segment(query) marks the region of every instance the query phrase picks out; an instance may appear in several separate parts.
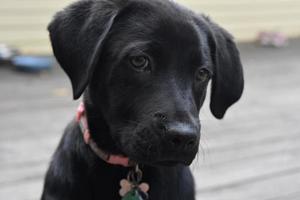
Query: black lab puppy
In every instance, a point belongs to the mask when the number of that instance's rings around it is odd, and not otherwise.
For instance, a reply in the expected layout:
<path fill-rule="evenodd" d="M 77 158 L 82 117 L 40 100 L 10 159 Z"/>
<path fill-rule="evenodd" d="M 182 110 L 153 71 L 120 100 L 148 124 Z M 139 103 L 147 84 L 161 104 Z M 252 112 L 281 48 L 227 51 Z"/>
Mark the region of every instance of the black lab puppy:
<path fill-rule="evenodd" d="M 62 11 L 58 12 L 49 26 L 49 31 L 54 53 L 59 63 L 72 82 L 74 99 L 78 99 L 84 92 L 83 100 L 90 136 L 101 151 L 111 155 L 120 155 L 138 163 L 143 173 L 142 182 L 146 182 L 150 185 L 149 200 L 194 200 L 195 196 L 193 179 L 188 165 L 192 162 L 198 150 L 200 134 L 199 111 L 204 101 L 208 82 L 212 81 L 210 108 L 215 118 L 222 118 L 228 108 L 240 98 L 243 90 L 243 74 L 238 50 L 230 34 L 204 16 L 197 15 L 171 1 L 163 0 L 87 0 L 74 3 Z M 119 181 L 126 177 L 131 167 L 125 167 L 108 163 L 98 156 L 91 146 L 85 143 L 79 124 L 75 119 L 68 126 L 52 160 L 46 176 L 42 200 L 119 200 Z"/>

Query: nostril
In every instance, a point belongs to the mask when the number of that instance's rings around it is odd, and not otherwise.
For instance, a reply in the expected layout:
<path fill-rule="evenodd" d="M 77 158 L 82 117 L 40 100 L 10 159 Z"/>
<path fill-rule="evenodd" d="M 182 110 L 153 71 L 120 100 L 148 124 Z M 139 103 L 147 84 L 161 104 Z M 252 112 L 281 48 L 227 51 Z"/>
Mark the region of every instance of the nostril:
<path fill-rule="evenodd" d="M 191 147 L 195 146 L 196 142 L 194 140 L 190 140 L 187 144 L 187 147 Z"/>
<path fill-rule="evenodd" d="M 174 137 L 171 141 L 171 143 L 175 146 L 177 146 L 181 144 L 181 139 L 177 137 Z"/>
<path fill-rule="evenodd" d="M 160 113 L 155 113 L 154 116 L 156 118 L 162 121 L 163 121 L 167 120 L 167 118 L 164 114 Z"/>
<path fill-rule="evenodd" d="M 196 145 L 196 141 L 193 139 L 188 139 L 184 137 L 174 136 L 176 137 L 173 137 L 170 141 L 170 143 L 174 146 L 186 148 L 192 148 Z"/>

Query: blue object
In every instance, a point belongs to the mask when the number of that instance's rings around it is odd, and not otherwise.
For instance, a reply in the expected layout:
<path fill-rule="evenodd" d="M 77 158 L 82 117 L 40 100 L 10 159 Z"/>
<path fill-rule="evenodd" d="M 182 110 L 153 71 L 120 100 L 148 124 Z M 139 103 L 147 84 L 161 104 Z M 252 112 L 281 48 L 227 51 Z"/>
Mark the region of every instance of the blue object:
<path fill-rule="evenodd" d="M 54 64 L 54 60 L 53 57 L 47 56 L 16 56 L 12 59 L 12 63 L 16 66 L 16 68 L 21 70 L 36 71 L 44 70 L 52 68 Z"/>

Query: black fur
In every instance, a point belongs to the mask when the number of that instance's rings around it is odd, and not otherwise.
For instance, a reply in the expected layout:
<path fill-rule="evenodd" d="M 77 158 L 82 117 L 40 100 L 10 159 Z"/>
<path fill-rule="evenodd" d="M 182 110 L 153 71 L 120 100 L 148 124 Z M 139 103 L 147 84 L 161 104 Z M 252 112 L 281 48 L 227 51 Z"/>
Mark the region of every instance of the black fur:
<path fill-rule="evenodd" d="M 89 0 L 76 2 L 57 14 L 49 26 L 49 31 L 54 53 L 58 61 L 71 80 L 75 100 L 84 93 L 83 101 L 86 107 L 89 128 L 93 138 L 101 149 L 111 153 L 125 155 L 140 164 L 144 175 L 142 180 L 150 184 L 149 196 L 151 200 L 194 200 L 194 180 L 188 167 L 197 153 L 200 136 L 199 111 L 204 101 L 209 79 L 203 79 L 203 70 L 212 79 L 211 110 L 215 117 L 222 118 L 228 108 L 240 98 L 243 88 L 243 73 L 238 51 L 230 34 L 207 18 L 196 14 L 170 1 L 164 0 Z M 68 126 L 52 160 L 46 176 L 42 200 L 86 200 L 97 199 L 115 200 L 120 199 L 118 193 L 120 180 L 126 177 L 129 168 L 107 164 L 97 157 L 83 141 L 82 134 L 77 123 L 73 120 Z M 138 56 L 148 59 L 147 68 L 141 70 L 133 66 L 132 59 Z"/>

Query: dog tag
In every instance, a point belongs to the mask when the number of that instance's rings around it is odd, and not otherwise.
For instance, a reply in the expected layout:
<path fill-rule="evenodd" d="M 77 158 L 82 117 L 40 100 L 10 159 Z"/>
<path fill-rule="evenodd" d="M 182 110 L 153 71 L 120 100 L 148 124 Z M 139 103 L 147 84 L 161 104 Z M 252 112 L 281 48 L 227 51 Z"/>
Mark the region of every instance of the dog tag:
<path fill-rule="evenodd" d="M 142 200 L 148 200 L 149 198 L 148 193 L 143 191 L 140 189 L 139 188 L 138 192 Z"/>
<path fill-rule="evenodd" d="M 133 189 L 129 191 L 122 199 L 123 200 L 144 200 L 144 198 L 142 197 L 137 189 Z"/>
<path fill-rule="evenodd" d="M 128 174 L 127 179 L 122 179 L 120 182 L 121 189 L 120 189 L 119 193 L 122 198 L 122 200 L 146 200 L 148 199 L 148 195 L 147 193 L 150 188 L 148 183 L 140 183 L 140 182 L 142 178 L 142 171 L 136 166 L 135 170 L 130 171 Z"/>

